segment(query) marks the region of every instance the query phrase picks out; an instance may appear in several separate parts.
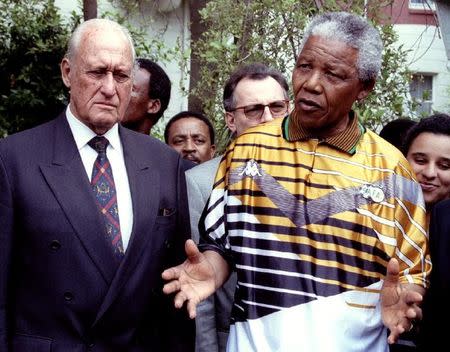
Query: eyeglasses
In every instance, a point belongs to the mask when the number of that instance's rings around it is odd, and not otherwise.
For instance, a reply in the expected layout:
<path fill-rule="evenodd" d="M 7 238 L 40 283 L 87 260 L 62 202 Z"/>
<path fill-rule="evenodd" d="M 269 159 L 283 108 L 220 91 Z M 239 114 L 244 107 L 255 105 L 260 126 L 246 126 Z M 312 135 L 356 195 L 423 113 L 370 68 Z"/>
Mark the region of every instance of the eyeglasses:
<path fill-rule="evenodd" d="M 266 106 L 269 107 L 270 112 L 272 113 L 273 117 L 283 117 L 287 113 L 289 104 L 289 100 L 281 100 L 279 101 L 275 101 L 268 104 L 256 104 L 239 107 L 229 111 L 232 112 L 242 109 L 246 117 L 251 120 L 259 120 L 263 116 Z"/>

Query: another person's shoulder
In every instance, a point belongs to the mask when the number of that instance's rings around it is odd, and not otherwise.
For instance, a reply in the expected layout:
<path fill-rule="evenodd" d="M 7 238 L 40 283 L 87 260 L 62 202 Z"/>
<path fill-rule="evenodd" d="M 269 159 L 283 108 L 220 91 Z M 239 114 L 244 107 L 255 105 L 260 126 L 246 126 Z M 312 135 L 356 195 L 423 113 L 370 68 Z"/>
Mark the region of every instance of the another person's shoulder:
<path fill-rule="evenodd" d="M 283 118 L 278 118 L 271 121 L 252 127 L 248 128 L 244 133 L 236 138 L 236 143 L 273 143 L 280 138 L 282 138 L 282 132 Z"/>
<path fill-rule="evenodd" d="M 210 172 L 213 170 L 217 170 L 218 167 L 220 163 L 220 159 L 223 157 L 219 156 L 214 158 L 203 163 L 199 164 L 192 168 L 186 171 L 186 177 L 189 177 L 194 179 L 197 177 L 201 177 Z"/>

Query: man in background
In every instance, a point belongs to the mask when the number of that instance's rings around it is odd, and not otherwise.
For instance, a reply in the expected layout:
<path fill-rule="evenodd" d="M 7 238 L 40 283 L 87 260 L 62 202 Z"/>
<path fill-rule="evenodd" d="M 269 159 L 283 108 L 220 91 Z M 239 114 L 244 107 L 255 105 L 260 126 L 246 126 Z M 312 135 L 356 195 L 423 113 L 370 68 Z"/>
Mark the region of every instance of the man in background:
<path fill-rule="evenodd" d="M 171 82 L 165 71 L 156 63 L 148 59 L 142 58 L 138 58 L 136 61 L 137 68 L 134 75 L 133 87 L 131 94 L 131 98 L 121 124 L 135 131 L 149 135 L 151 129 L 161 118 L 169 103 L 171 91 Z"/>
<path fill-rule="evenodd" d="M 200 164 L 213 158 L 215 151 L 215 135 L 214 128 L 211 122 L 207 117 L 200 113 L 191 111 L 182 111 L 171 118 L 167 124 L 164 133 L 165 142 L 179 153 L 181 154 L 184 159 L 189 160 L 196 164 Z"/>
<path fill-rule="evenodd" d="M 239 68 L 231 74 L 224 87 L 223 100 L 225 121 L 231 133 L 236 136 L 242 135 L 249 128 L 270 121 L 275 118 L 284 117 L 289 112 L 288 85 L 286 80 L 280 72 L 260 63 L 254 63 Z M 197 307 L 196 328 L 196 352 L 225 351 L 229 329 L 231 312 L 236 282 L 236 274 L 232 273 L 225 285 Z M 186 174 L 192 237 L 197 244 L 199 241 L 198 221 L 210 194 L 221 157 L 219 156 L 186 171 Z"/>

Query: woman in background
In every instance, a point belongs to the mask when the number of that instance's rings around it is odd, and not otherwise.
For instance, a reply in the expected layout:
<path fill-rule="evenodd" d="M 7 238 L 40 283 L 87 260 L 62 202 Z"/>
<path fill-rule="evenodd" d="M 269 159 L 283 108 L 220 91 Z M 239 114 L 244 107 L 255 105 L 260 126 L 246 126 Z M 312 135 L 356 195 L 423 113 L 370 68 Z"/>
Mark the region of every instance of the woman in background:
<path fill-rule="evenodd" d="M 416 124 L 410 128 L 405 138 L 403 146 L 404 154 L 415 172 L 422 189 L 427 211 L 428 221 L 430 216 L 430 211 L 437 202 L 450 197 L 450 115 L 439 113 L 422 119 Z"/>
<path fill-rule="evenodd" d="M 403 152 L 415 173 L 422 189 L 427 212 L 427 226 L 430 221 L 430 215 L 435 204 L 450 197 L 450 115 L 439 113 L 422 119 L 409 128 L 403 142 Z M 427 340 L 430 326 L 431 306 L 429 292 L 427 292 L 423 306 L 424 321 L 420 323 L 418 330 L 404 333 L 396 344 L 390 346 L 390 352 L 406 352 L 421 351 L 425 352 L 440 351 L 432 348 L 433 344 Z M 438 263 L 434 248 L 437 244 L 434 238 L 430 234 L 430 253 L 433 266 L 430 282 L 436 281 L 433 277 L 441 277 L 436 267 L 443 269 L 449 274 L 450 270 L 450 247 L 450 240 L 448 255 L 442 258 L 447 260 L 447 267 L 442 268 L 443 264 Z M 427 331 L 427 337 L 418 333 L 421 329 Z M 447 288 L 446 295 L 450 300 L 450 290 Z M 418 344 L 420 348 L 415 347 L 418 339 Z M 442 299 L 439 304 L 446 303 Z M 448 282 L 450 286 L 450 277 L 448 276 Z M 438 307 L 433 305 L 433 309 Z M 438 309 L 443 308 L 439 305 Z"/>

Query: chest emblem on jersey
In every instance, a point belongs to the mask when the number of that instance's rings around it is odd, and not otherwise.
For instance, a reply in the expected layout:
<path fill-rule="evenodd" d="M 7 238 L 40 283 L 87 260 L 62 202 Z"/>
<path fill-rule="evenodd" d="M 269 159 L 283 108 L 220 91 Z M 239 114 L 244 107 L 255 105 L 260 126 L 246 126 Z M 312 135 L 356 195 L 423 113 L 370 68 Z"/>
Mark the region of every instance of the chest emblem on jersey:
<path fill-rule="evenodd" d="M 383 189 L 379 187 L 371 185 L 364 185 L 360 188 L 359 193 L 366 199 L 370 199 L 375 202 L 379 203 L 385 200 L 385 195 Z"/>

